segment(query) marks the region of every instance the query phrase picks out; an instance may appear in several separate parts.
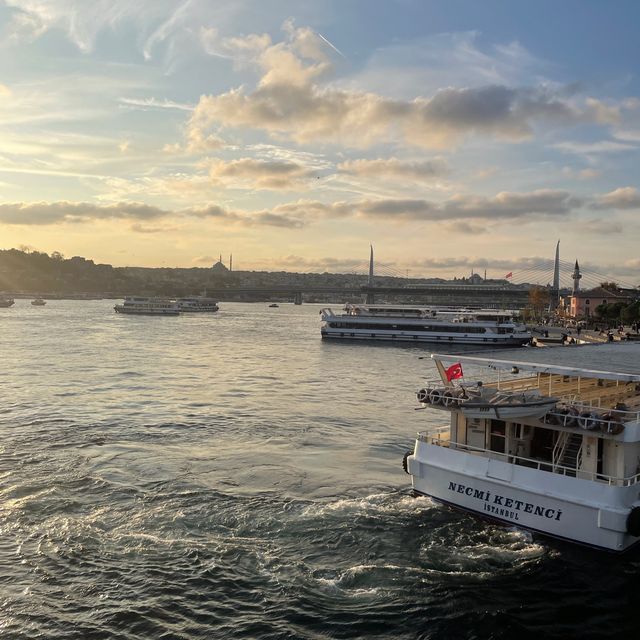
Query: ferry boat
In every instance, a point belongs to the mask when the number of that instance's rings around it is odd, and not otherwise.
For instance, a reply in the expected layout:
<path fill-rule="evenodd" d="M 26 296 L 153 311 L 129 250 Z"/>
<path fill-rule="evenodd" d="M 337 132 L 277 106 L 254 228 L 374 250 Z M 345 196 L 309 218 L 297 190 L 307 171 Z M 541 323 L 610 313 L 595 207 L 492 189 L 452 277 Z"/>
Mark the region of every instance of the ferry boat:
<path fill-rule="evenodd" d="M 125 298 L 123 304 L 117 304 L 113 307 L 116 313 L 136 315 L 175 316 L 179 315 L 180 309 L 174 301 L 162 298 L 144 297 L 134 296 Z"/>
<path fill-rule="evenodd" d="M 44 306 L 46 305 L 46 301 L 41 298 L 37 298 L 31 301 L 31 305 L 36 306 Z"/>
<path fill-rule="evenodd" d="M 448 426 L 437 426 L 418 433 L 414 449 L 404 454 L 403 467 L 411 477 L 414 491 L 446 504 L 501 523 L 609 551 L 622 552 L 640 542 L 640 375 L 464 356 L 432 354 L 440 379 L 419 390 L 417 396 L 422 408 L 450 413 Z M 518 408 L 516 413 L 502 415 L 491 410 L 502 405 L 491 402 L 497 396 L 514 399 L 509 406 Z M 490 379 L 467 383 L 462 368 L 478 371 L 482 368 L 491 373 Z M 489 408 L 485 414 L 476 411 L 483 403 Z"/>
<path fill-rule="evenodd" d="M 530 343 L 533 337 L 524 324 L 516 322 L 513 312 L 488 309 L 460 309 L 429 307 L 346 304 L 343 314 L 336 314 L 329 308 L 322 309 L 320 313 L 323 323 L 321 330 L 322 338 L 335 339 L 353 339 L 452 343 L 459 344 L 493 346 L 518 346 Z"/>
<path fill-rule="evenodd" d="M 0 308 L 6 308 L 10 307 L 14 305 L 14 300 L 11 298 L 0 297 Z"/>
<path fill-rule="evenodd" d="M 189 313 L 210 312 L 215 312 L 219 310 L 219 307 L 215 299 L 203 296 L 196 296 L 192 297 L 188 297 L 180 298 L 176 301 L 180 311 Z"/>

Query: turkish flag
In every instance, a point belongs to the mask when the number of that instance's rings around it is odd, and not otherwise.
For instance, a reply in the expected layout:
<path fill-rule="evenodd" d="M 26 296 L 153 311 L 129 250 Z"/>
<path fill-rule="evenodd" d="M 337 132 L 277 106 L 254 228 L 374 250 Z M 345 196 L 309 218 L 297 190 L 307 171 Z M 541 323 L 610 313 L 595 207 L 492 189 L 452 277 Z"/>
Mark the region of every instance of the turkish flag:
<path fill-rule="evenodd" d="M 447 381 L 451 381 L 455 379 L 463 378 L 463 372 L 461 363 L 455 363 L 445 370 Z"/>
<path fill-rule="evenodd" d="M 514 273 L 510 272 L 509 273 L 505 275 L 505 279 L 508 278 L 512 277 Z"/>

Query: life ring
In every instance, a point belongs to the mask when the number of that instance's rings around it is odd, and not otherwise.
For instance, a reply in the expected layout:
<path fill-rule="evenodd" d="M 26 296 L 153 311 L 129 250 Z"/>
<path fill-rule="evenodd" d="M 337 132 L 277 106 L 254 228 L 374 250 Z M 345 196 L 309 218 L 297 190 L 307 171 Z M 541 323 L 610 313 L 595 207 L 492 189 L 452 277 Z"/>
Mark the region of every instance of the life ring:
<path fill-rule="evenodd" d="M 439 389 L 432 389 L 429 395 L 429 400 L 431 404 L 437 405 L 441 404 L 441 403 L 443 399 L 443 391 Z"/>
<path fill-rule="evenodd" d="M 455 391 L 451 390 L 445 390 L 442 396 L 443 405 L 446 407 L 450 407 L 458 404 L 458 398 Z"/>
<path fill-rule="evenodd" d="M 556 425 L 563 425 L 567 413 L 567 409 L 557 409 L 552 412 L 546 414 L 544 420 L 547 424 Z"/>
<path fill-rule="evenodd" d="M 624 429 L 624 425 L 615 414 L 614 412 L 610 412 L 601 416 L 600 429 L 603 433 L 607 434 L 616 435 L 620 434 Z"/>
<path fill-rule="evenodd" d="M 582 411 L 578 416 L 577 420 L 578 424 L 582 429 L 589 430 L 593 430 L 597 425 L 597 418 L 592 412 L 588 411 Z"/>
<path fill-rule="evenodd" d="M 633 507 L 627 517 L 626 524 L 627 532 L 631 535 L 635 537 L 640 537 L 640 507 Z"/>
<path fill-rule="evenodd" d="M 402 464 L 403 469 L 405 473 L 410 474 L 409 470 L 408 469 L 408 456 L 413 455 L 413 451 L 406 451 L 403 457 Z"/>
<path fill-rule="evenodd" d="M 416 395 L 417 395 L 417 400 L 422 403 L 428 403 L 429 401 L 430 392 L 431 390 L 427 388 L 423 388 L 418 391 Z"/>
<path fill-rule="evenodd" d="M 567 409 L 563 421 L 563 425 L 569 427 L 573 427 L 578 424 L 579 412 L 575 409 Z M 586 426 L 582 428 L 587 428 Z"/>

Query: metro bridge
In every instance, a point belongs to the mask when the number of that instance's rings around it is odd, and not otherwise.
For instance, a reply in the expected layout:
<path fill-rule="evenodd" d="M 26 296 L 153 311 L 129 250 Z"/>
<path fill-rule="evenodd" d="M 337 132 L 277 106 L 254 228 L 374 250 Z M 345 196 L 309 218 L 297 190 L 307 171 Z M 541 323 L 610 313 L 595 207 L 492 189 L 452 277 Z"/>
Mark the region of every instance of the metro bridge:
<path fill-rule="evenodd" d="M 427 284 L 416 286 L 376 286 L 367 284 L 358 286 L 331 287 L 296 285 L 283 285 L 213 288 L 207 288 L 207 294 L 220 300 L 262 300 L 269 296 L 287 297 L 297 304 L 302 304 L 304 297 L 317 295 L 328 296 L 339 296 L 341 304 L 349 298 L 358 297 L 371 304 L 375 299 L 395 297 L 409 298 L 414 304 L 418 298 L 420 304 L 461 305 L 480 305 L 486 308 L 501 308 L 522 309 L 528 304 L 529 287 L 510 285 L 497 286 L 488 284 L 482 285 L 443 283 L 445 284 Z"/>

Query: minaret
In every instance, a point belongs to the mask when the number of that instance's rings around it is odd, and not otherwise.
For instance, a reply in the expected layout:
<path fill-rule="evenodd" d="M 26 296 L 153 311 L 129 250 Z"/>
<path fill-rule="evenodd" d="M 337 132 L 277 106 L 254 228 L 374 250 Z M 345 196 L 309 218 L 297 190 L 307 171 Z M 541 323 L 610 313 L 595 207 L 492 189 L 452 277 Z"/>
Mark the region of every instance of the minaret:
<path fill-rule="evenodd" d="M 580 273 L 578 261 L 576 260 L 574 269 L 572 277 L 573 279 L 573 288 L 572 295 L 576 295 L 579 290 L 579 280 L 583 277 Z"/>
<path fill-rule="evenodd" d="M 230 254 L 229 270 L 231 273 L 232 269 L 232 254 Z"/>

